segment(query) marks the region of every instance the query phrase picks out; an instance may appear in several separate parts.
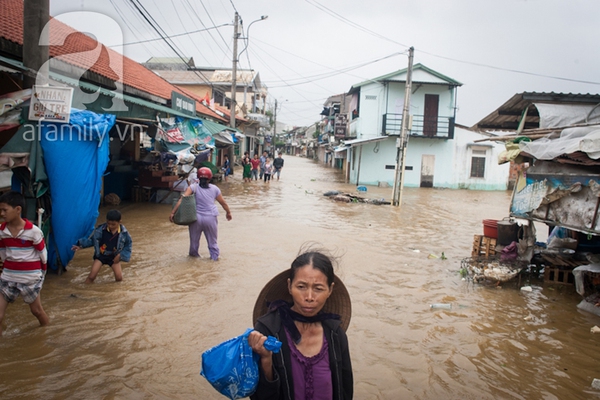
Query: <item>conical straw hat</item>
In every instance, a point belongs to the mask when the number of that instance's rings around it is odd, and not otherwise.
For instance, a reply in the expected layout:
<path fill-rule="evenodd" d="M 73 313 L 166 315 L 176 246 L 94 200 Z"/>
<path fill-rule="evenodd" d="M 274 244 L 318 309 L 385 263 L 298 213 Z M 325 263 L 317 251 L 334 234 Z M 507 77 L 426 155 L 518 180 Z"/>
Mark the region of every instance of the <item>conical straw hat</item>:
<path fill-rule="evenodd" d="M 292 297 L 288 290 L 288 278 L 290 277 L 291 269 L 283 271 L 270 280 L 263 288 L 258 296 L 254 307 L 253 316 L 253 325 L 255 325 L 258 318 L 268 313 L 268 304 L 277 300 L 283 300 L 289 303 L 293 302 Z M 322 312 L 338 314 L 341 318 L 341 327 L 346 331 L 349 325 L 351 317 L 351 300 L 348 291 L 340 278 L 336 275 L 334 278 L 334 285 L 332 293 L 326 302 Z"/>

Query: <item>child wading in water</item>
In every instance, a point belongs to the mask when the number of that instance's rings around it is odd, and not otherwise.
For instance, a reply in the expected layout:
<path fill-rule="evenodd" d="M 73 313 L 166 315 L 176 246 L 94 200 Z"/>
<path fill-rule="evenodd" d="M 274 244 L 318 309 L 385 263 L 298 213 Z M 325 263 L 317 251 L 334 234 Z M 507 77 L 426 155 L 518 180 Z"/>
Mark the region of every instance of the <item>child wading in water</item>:
<path fill-rule="evenodd" d="M 2 331 L 2 322 L 8 304 L 14 302 L 20 294 L 29 307 L 32 313 L 38 320 L 41 326 L 49 325 L 49 319 L 42 306 L 40 294 L 46 273 L 47 253 L 43 234 L 39 228 L 20 216 L 25 205 L 24 197 L 20 193 L 12 191 L 0 196 L 0 214 L 4 221 L 0 226 L 0 256 L 4 262 L 3 270 L 0 276 L 0 335 Z"/>
<path fill-rule="evenodd" d="M 75 252 L 82 248 L 94 246 L 95 252 L 94 252 L 92 268 L 90 273 L 85 282 L 86 283 L 93 283 L 102 265 L 109 265 L 113 270 L 116 282 L 122 281 L 122 274 L 121 261 L 126 262 L 130 260 L 132 248 L 132 240 L 130 235 L 125 226 L 120 223 L 121 219 L 121 213 L 117 210 L 110 210 L 106 215 L 107 222 L 97 227 L 89 237 L 79 239 L 76 244 L 71 249 Z"/>
<path fill-rule="evenodd" d="M 265 164 L 264 178 L 264 182 L 268 182 L 270 183 L 272 171 L 273 167 L 272 168 L 271 160 L 268 158 L 267 157 Z"/>

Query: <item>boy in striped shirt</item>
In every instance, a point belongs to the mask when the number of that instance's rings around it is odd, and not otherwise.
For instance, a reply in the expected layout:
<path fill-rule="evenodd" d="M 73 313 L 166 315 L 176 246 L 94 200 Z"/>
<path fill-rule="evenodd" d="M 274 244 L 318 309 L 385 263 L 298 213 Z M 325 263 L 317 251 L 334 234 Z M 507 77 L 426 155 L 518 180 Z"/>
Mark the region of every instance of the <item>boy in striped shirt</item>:
<path fill-rule="evenodd" d="M 12 191 L 0 196 L 0 216 L 5 220 L 0 226 L 0 256 L 4 262 L 3 270 L 0 276 L 0 336 L 2 332 L 2 322 L 8 304 L 14 302 L 20 294 L 25 302 L 29 304 L 31 312 L 38 320 L 41 326 L 49 324 L 49 319 L 42 306 L 41 302 L 40 293 L 46 272 L 47 252 L 42 231 L 28 220 L 21 217 L 21 213 L 25 205 L 24 197 L 20 193 Z"/>

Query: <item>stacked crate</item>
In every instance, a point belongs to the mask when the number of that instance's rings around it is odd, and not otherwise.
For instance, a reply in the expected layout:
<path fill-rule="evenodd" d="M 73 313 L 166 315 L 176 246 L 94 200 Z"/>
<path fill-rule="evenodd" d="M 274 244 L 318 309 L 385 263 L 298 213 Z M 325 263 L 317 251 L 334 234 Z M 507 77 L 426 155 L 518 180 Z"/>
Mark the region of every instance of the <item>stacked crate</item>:
<path fill-rule="evenodd" d="M 496 256 L 496 245 L 497 239 L 491 237 L 480 235 L 474 235 L 473 248 L 472 253 L 472 257 L 481 258 L 488 258 Z"/>

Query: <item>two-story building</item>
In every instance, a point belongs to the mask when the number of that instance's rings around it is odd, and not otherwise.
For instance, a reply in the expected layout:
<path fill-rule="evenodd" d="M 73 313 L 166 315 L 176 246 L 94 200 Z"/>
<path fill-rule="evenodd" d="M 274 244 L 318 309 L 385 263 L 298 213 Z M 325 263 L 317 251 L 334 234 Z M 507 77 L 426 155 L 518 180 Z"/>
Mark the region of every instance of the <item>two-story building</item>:
<path fill-rule="evenodd" d="M 486 190 L 505 190 L 507 186 L 508 167 L 497 165 L 496 156 L 504 150 L 504 146 L 491 142 L 477 145 L 476 139 L 488 137 L 484 134 L 456 128 L 457 88 L 463 84 L 421 64 L 415 64 L 412 73 L 412 89 L 409 108 L 409 137 L 405 162 L 404 185 L 408 187 L 429 187 L 464 188 Z M 335 149 L 336 159 L 344 159 L 343 170 L 349 182 L 364 185 L 393 185 L 397 160 L 397 145 L 401 132 L 407 74 L 408 70 L 404 69 L 353 85 L 346 96 L 351 96 L 348 111 L 348 128 L 345 139 Z"/>

